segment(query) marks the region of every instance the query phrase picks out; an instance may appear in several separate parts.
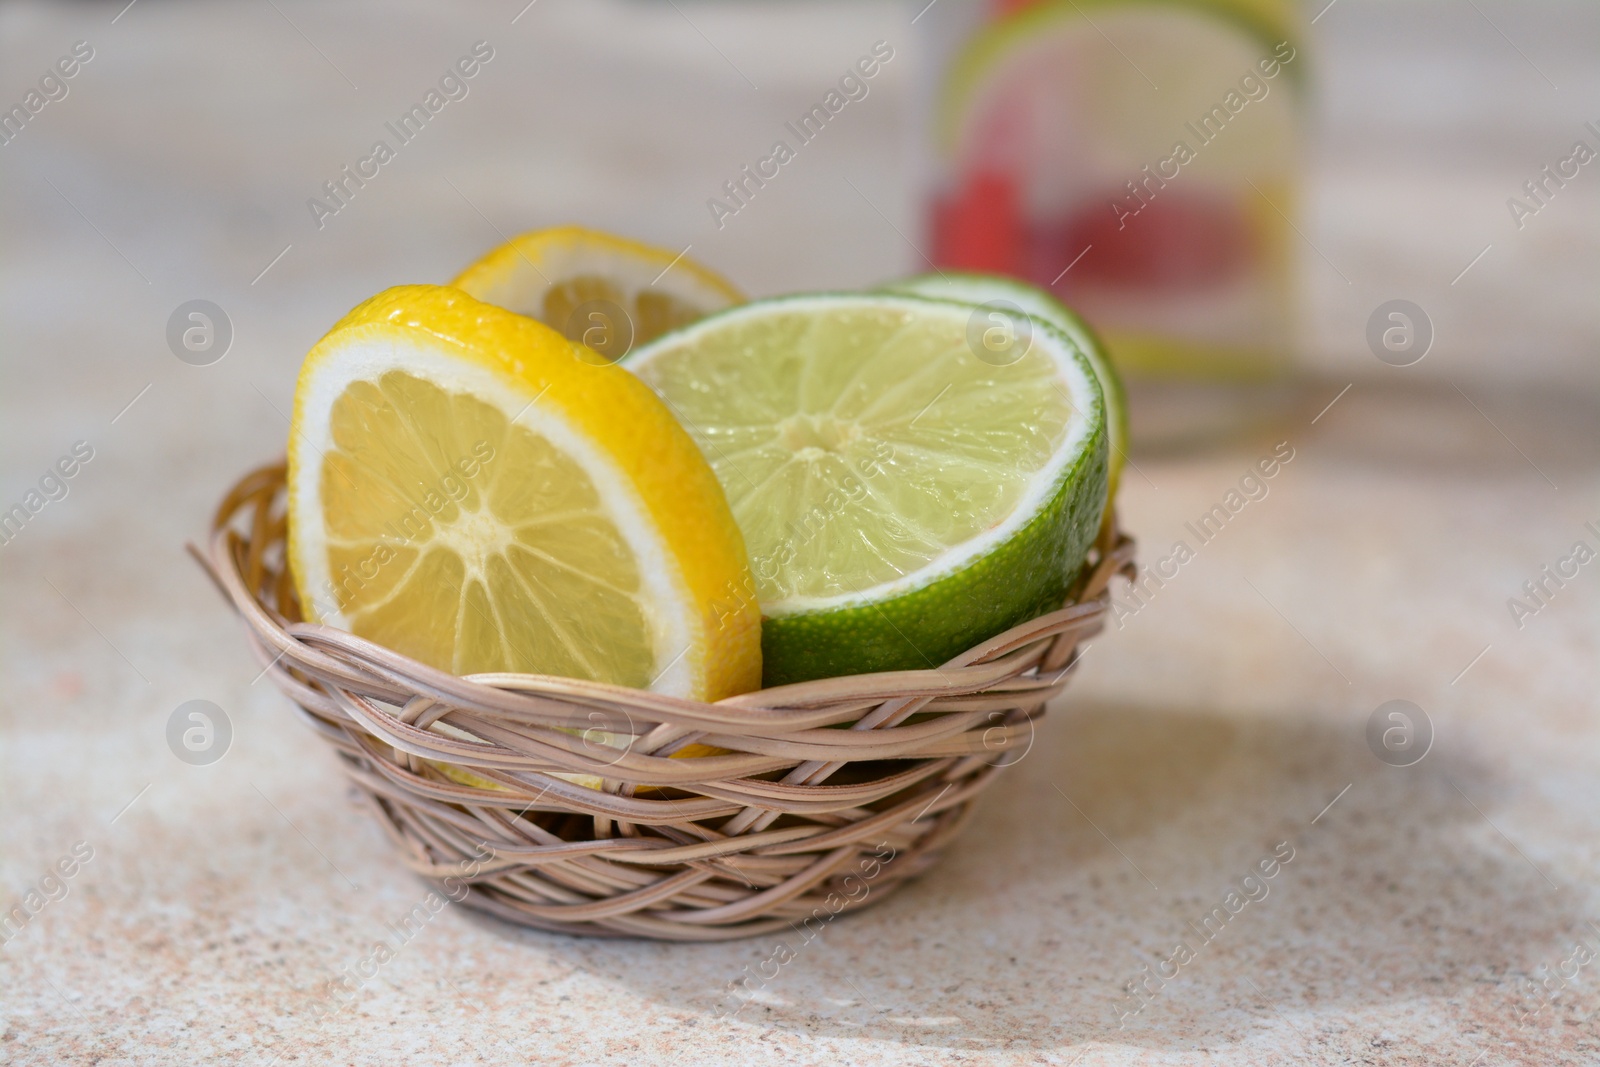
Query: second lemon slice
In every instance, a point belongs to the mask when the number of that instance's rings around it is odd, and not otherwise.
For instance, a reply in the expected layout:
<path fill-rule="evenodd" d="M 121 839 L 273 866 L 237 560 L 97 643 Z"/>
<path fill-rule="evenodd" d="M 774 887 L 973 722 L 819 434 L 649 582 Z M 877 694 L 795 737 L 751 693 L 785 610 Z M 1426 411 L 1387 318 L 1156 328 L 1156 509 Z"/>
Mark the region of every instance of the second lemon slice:
<path fill-rule="evenodd" d="M 687 256 L 688 248 L 679 253 L 578 226 L 562 226 L 523 234 L 497 247 L 463 270 L 451 284 L 484 301 L 539 320 L 611 362 L 663 333 L 745 299 L 731 283 Z"/>
<path fill-rule="evenodd" d="M 651 391 L 625 372 L 587 362 L 581 349 L 539 323 L 485 304 L 447 286 L 405 286 L 387 290 L 351 311 L 308 354 L 297 387 L 289 454 L 290 563 L 308 615 L 455 674 L 508 671 L 568 675 L 709 700 L 755 688 L 760 678 L 759 621 L 753 609 L 731 612 L 719 602 L 750 581 L 744 546 L 721 489 L 693 442 Z"/>

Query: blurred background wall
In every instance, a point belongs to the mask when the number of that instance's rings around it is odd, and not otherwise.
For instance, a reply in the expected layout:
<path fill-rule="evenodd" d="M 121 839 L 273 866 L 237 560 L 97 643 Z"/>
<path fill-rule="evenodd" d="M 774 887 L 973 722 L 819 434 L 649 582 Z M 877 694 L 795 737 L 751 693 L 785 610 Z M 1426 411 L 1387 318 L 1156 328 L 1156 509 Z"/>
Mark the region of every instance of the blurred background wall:
<path fill-rule="evenodd" d="M 1585 123 L 1600 123 L 1600 6 L 1588 3 L 1522 2 L 1410 3 L 1339 0 L 1325 11 L 1322 0 L 1306 10 L 1324 12 L 1312 28 L 1317 88 L 1306 233 L 1352 281 L 1347 285 L 1308 249 L 1303 259 L 1308 308 L 1307 337 L 1311 365 L 1339 373 L 1384 370 L 1349 359 L 1360 346 L 1359 331 L 1376 302 L 1406 296 L 1428 309 L 1439 331 L 1436 351 L 1413 369 L 1423 375 L 1538 387 L 1596 387 L 1600 338 L 1600 172 L 1586 168 L 1519 230 L 1506 204 L 1544 167 L 1568 155 L 1578 138 L 1600 145 Z M 1463 277 L 1459 275 L 1486 246 L 1493 246 Z"/>
<path fill-rule="evenodd" d="M 204 296 L 228 310 L 237 335 L 231 357 L 209 370 L 205 404 L 173 398 L 184 418 L 213 421 L 218 447 L 265 455 L 281 446 L 281 430 L 259 396 L 285 407 L 299 358 L 327 326 L 357 301 L 389 283 L 443 280 L 506 233 L 574 220 L 685 248 L 757 293 L 865 284 L 926 267 L 913 112 L 920 3 L 585 0 L 458 4 L 138 3 L 7 4 L 0 8 L 0 95 L 8 107 L 81 40 L 94 56 L 1 153 L 0 338 L 14 389 L 55 393 L 51 411 L 12 408 L 0 432 L 24 471 L 49 461 L 59 433 L 32 431 L 62 418 L 98 425 L 141 387 L 184 371 L 165 349 L 164 321 L 181 301 Z M 1305 368 L 1338 378 L 1392 374 L 1365 347 L 1366 318 L 1385 299 L 1413 299 L 1433 317 L 1438 341 L 1409 379 L 1592 392 L 1600 334 L 1600 163 L 1588 166 L 1519 231 L 1506 202 L 1600 118 L 1600 6 L 1587 2 L 1317 0 L 1307 8 L 1314 107 L 1298 250 Z M 705 204 L 878 40 L 896 49 L 870 88 L 743 210 L 719 229 Z M 494 51 L 468 89 L 320 229 L 307 204 L 480 39 Z M 82 381 L 70 396 L 45 382 Z"/>

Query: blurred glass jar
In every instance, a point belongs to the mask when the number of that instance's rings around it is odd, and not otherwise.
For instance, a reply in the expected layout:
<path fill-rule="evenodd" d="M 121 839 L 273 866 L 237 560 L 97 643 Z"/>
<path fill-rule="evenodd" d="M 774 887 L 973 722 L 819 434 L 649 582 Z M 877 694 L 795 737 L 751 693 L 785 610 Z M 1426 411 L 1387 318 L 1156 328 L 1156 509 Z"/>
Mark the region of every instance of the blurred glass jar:
<path fill-rule="evenodd" d="M 1305 61 L 1289 0 L 944 0 L 917 16 L 928 84 L 923 99 L 931 256 L 941 268 L 1010 274 L 1050 289 L 1098 329 L 1118 366 L 1136 386 L 1140 381 L 1269 381 L 1292 361 L 1294 289 L 1291 264 Z"/>

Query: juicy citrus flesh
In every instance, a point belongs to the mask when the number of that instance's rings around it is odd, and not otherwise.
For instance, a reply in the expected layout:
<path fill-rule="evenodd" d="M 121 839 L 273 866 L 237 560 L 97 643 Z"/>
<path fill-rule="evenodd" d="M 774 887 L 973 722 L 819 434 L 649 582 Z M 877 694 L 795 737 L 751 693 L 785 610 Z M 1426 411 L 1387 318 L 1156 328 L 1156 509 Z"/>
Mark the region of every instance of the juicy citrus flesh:
<path fill-rule="evenodd" d="M 610 361 L 620 358 L 632 344 L 645 343 L 679 326 L 686 325 L 703 317 L 707 309 L 680 297 L 646 288 L 630 292 L 612 279 L 596 274 L 577 274 L 551 285 L 537 300 L 537 308 L 513 309 L 562 330 L 569 339 L 587 345 Z M 611 306 L 623 309 L 633 324 L 630 330 L 608 320 L 607 311 Z"/>
<path fill-rule="evenodd" d="M 510 421 L 505 412 L 467 393 L 454 392 L 404 371 L 390 370 L 374 381 L 354 381 L 336 400 L 329 424 L 335 445 L 322 456 L 321 508 L 328 517 L 328 559 L 352 631 L 457 674 L 532 671 L 646 687 L 652 681 L 656 659 L 637 559 L 603 506 L 592 480 L 580 465 L 544 437 Z"/>
<path fill-rule="evenodd" d="M 719 275 L 682 254 L 593 230 L 567 226 L 526 233 L 500 246 L 466 268 L 452 283 L 476 298 L 541 321 L 611 361 L 673 329 L 743 300 L 742 294 Z"/>
<path fill-rule="evenodd" d="M 1014 509 L 1034 473 L 1047 463 L 1063 437 L 1070 414 L 1064 401 L 1039 405 L 1055 374 L 1047 357 L 1031 352 L 1013 367 L 997 368 L 975 359 L 948 316 L 914 314 L 901 307 L 864 305 L 821 317 L 802 310 L 736 321 L 697 342 L 692 359 L 661 360 L 640 371 L 647 381 L 667 395 L 688 425 L 699 430 L 752 551 L 761 601 L 775 603 L 850 595 L 905 577 L 978 534 Z M 832 495 L 836 501 L 824 523 L 811 513 Z"/>
<path fill-rule="evenodd" d="M 1124 386 L 1112 361 L 1092 329 L 1078 316 L 1047 291 L 1013 278 L 994 275 L 947 271 L 940 274 L 928 274 L 912 277 L 886 286 L 883 290 L 958 301 L 975 305 L 996 301 L 1010 302 L 1028 315 L 1053 325 L 1072 340 L 1087 359 L 1094 372 L 1107 407 L 1109 456 L 1109 496 L 1115 498 L 1129 443 L 1129 416 Z"/>
<path fill-rule="evenodd" d="M 522 672 L 570 676 L 711 700 L 755 687 L 759 678 L 758 617 L 713 604 L 722 589 L 749 581 L 742 540 L 718 485 L 695 445 L 651 391 L 541 325 L 445 287 L 407 286 L 388 290 L 352 311 L 309 354 L 297 390 L 290 454 L 290 562 L 306 613 L 451 673 Z"/>
<path fill-rule="evenodd" d="M 1059 602 L 1067 580 L 1086 549 L 1106 500 L 1104 410 L 1091 370 L 1071 342 L 1046 325 L 1026 350 L 981 360 L 968 337 L 973 308 L 952 302 L 873 294 L 838 294 L 768 300 L 719 314 L 639 352 L 624 363 L 664 396 L 696 439 L 723 485 L 746 540 L 762 613 L 767 685 L 831 674 L 935 666 L 979 639 Z"/>

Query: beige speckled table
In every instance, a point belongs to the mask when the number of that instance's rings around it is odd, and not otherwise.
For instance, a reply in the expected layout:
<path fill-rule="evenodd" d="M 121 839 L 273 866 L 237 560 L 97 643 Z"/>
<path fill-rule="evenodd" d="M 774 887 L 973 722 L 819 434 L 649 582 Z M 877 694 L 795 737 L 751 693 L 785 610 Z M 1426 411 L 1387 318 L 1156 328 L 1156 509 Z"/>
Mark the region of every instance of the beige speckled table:
<path fill-rule="evenodd" d="M 770 940 L 710 946 L 584 941 L 524 932 L 449 906 L 406 938 L 393 928 L 425 895 L 339 781 L 333 760 L 257 677 L 236 622 L 182 550 L 233 475 L 280 450 L 299 355 L 339 313 L 384 284 L 445 278 L 504 231 L 578 218 L 693 251 L 760 291 L 867 282 L 916 267 L 904 124 L 916 51 L 905 5 L 536 3 L 364 10 L 301 4 L 133 4 L 0 7 L 0 105 L 83 39 L 95 55 L 0 155 L 0 510 L 18 502 L 80 440 L 93 455 L 0 551 L 0 904 L 33 912 L 0 950 L 0 1061 L 21 1064 L 1204 1064 L 1592 1064 L 1600 1061 L 1600 962 L 1573 956 L 1576 942 L 1600 946 L 1599 563 L 1588 563 L 1520 621 L 1507 604 L 1582 541 L 1600 547 L 1594 382 L 1596 222 L 1593 175 L 1520 234 L 1504 219 L 1503 199 L 1593 114 L 1592 14 L 1480 2 L 1483 12 L 1342 0 L 1318 21 L 1326 83 L 1305 226 L 1309 376 L 1249 430 L 1196 448 L 1136 453 L 1122 505 L 1152 564 L 1185 538 L 1198 550 L 1094 644 L 1074 685 L 935 870 L 881 905 L 831 925 L 727 1020 L 727 989 L 773 954 Z M 703 200 L 854 57 L 879 38 L 905 44 L 867 100 L 723 231 L 709 224 Z M 304 202 L 478 39 L 496 50 L 470 90 L 319 231 Z M 1440 327 L 1437 351 L 1406 372 L 1377 364 L 1360 340 L 1367 313 L 1392 295 L 1422 300 Z M 179 363 L 164 338 L 171 310 L 195 297 L 221 304 L 234 326 L 231 351 L 212 367 Z M 1370 714 L 1392 698 L 1414 701 L 1432 723 L 1433 747 L 1414 767 L 1386 766 L 1364 739 Z M 167 747 L 168 716 L 192 698 L 222 706 L 233 736 L 220 762 L 191 767 Z M 1294 457 L 1219 536 L 1198 547 L 1186 529 L 1282 441 Z M 396 949 L 331 1018 L 314 1010 L 332 980 L 360 970 L 380 939 Z M 1272 879 L 1244 881 L 1276 853 Z"/>

